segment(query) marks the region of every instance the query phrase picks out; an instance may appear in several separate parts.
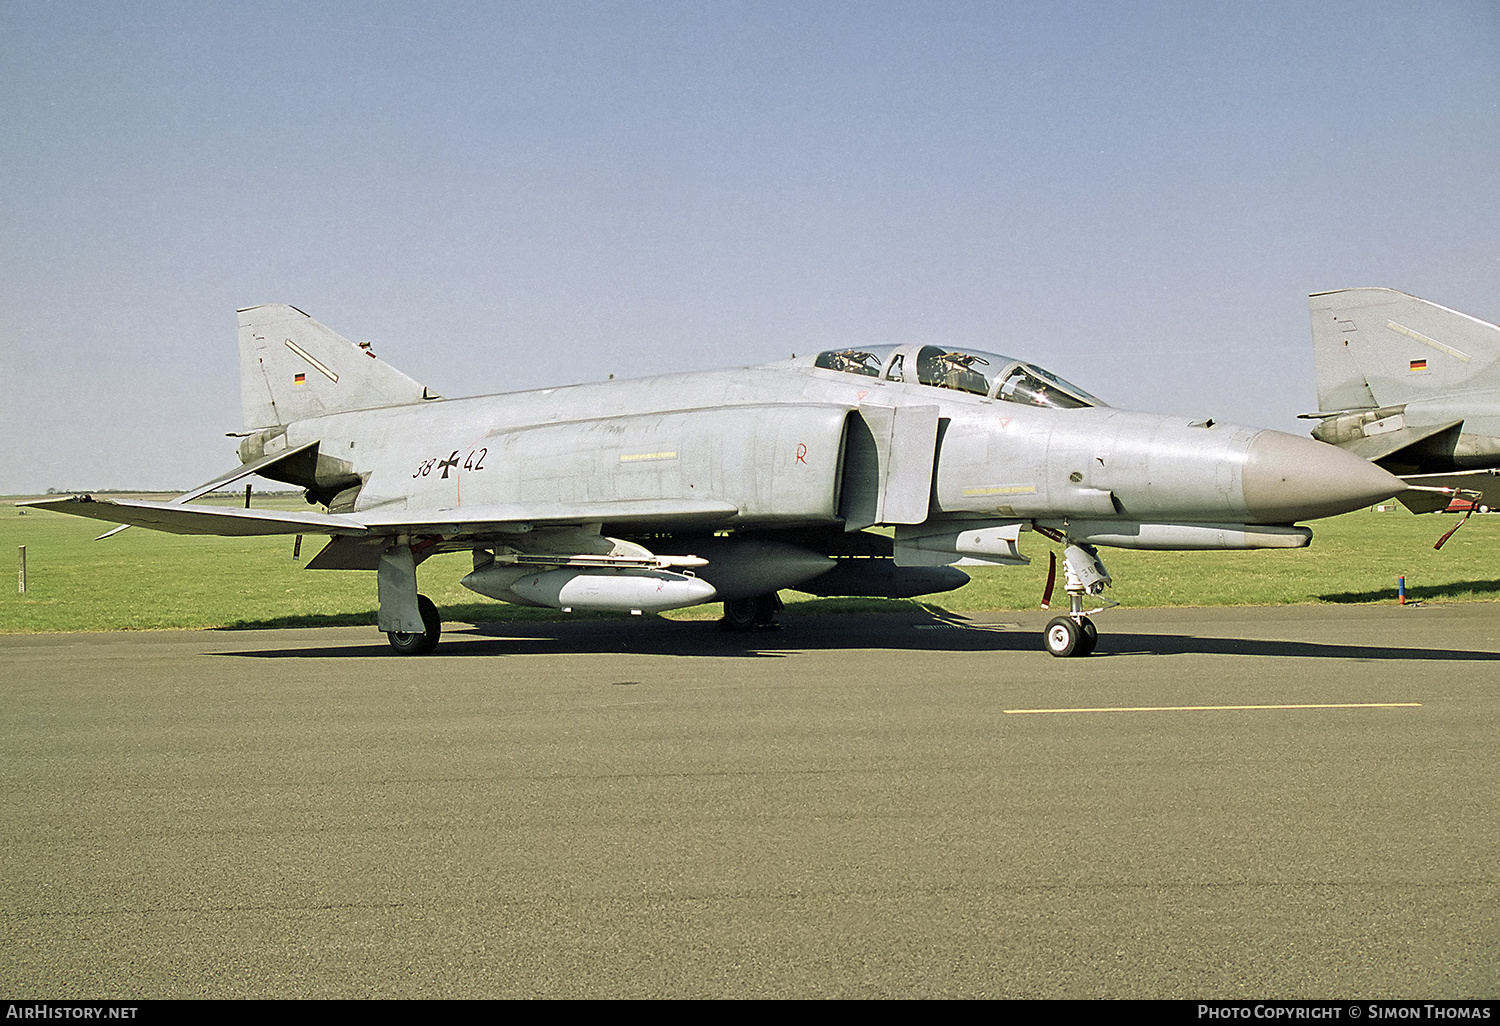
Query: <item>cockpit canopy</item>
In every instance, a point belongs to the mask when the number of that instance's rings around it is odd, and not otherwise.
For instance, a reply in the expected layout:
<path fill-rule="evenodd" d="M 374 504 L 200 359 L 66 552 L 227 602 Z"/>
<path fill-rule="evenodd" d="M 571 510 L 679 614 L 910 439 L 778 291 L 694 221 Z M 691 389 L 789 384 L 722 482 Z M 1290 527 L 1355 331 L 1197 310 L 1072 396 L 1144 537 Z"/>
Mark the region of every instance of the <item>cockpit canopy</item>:
<path fill-rule="evenodd" d="M 1103 401 L 1041 367 L 1004 356 L 973 350 L 959 350 L 930 345 L 909 345 L 823 351 L 814 360 L 815 367 L 896 382 L 912 382 L 928 386 L 952 389 L 990 398 L 1037 406 L 1064 409 L 1108 406 Z"/>

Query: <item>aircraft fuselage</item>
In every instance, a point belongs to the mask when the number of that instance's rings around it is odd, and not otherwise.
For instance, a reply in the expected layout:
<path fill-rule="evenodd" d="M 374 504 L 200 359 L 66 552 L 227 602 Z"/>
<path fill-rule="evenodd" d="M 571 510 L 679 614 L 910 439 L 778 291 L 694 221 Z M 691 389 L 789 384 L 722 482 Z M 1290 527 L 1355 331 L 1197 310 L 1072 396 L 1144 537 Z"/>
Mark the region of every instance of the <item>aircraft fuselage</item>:
<path fill-rule="evenodd" d="M 1346 464 L 1331 447 L 1280 432 L 1104 407 L 1050 409 L 911 382 L 888 381 L 820 369 L 806 358 L 756 367 L 577 385 L 332 415 L 294 422 L 284 430 L 289 446 L 319 440 L 321 457 L 345 464 L 347 476 L 361 483 L 351 503 L 332 507 L 338 512 L 462 510 L 466 507 L 537 508 L 640 500 L 720 503 L 735 510 L 716 524 L 722 529 L 847 522 L 851 499 L 850 418 L 863 411 L 869 421 L 897 412 L 891 443 L 898 460 L 908 431 L 920 462 L 924 429 L 937 433 L 926 474 L 893 484 L 916 515 L 877 522 L 1029 518 L 1198 523 L 1283 524 L 1348 510 Z M 242 458 L 260 455 L 263 437 L 248 439 Z M 931 412 L 906 424 L 898 414 L 911 410 Z"/>

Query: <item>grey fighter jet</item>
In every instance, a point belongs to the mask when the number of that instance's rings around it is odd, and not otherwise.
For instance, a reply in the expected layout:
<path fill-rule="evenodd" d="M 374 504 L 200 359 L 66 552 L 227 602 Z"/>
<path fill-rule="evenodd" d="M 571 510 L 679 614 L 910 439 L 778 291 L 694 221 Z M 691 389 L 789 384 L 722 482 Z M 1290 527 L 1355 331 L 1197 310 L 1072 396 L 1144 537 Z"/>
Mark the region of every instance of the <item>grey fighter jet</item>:
<path fill-rule="evenodd" d="M 1454 497 L 1465 497 L 1491 508 L 1500 504 L 1500 327 L 1399 291 L 1385 288 L 1354 288 L 1309 296 L 1319 411 L 1302 417 L 1319 420 L 1312 437 L 1337 445 L 1402 477 L 1411 487 L 1397 498 L 1416 513 L 1445 509 Z"/>
<path fill-rule="evenodd" d="M 922 344 L 835 349 L 769 365 L 446 400 L 291 306 L 265 305 L 239 311 L 244 428 L 239 467 L 168 503 L 110 500 L 83 495 L 33 504 L 95 519 L 192 535 L 323 534 L 331 537 L 308 568 L 376 570 L 380 627 L 399 654 L 432 652 L 441 631 L 437 610 L 417 589 L 417 566 L 434 552 L 471 550 L 467 588 L 503 601 L 569 610 L 658 611 L 719 601 L 726 626 L 749 629 L 772 622 L 780 588 L 829 595 L 909 596 L 950 590 L 969 580 L 955 563 L 1022 564 L 1021 535 L 1033 531 L 1062 544 L 1069 611 L 1045 628 L 1046 647 L 1056 656 L 1087 655 L 1098 637 L 1086 606 L 1111 583 L 1097 547 L 1161 549 L 1295 548 L 1308 545 L 1312 531 L 1294 522 L 1346 512 L 1400 492 L 1402 482 L 1365 460 L 1309 438 L 1215 422 L 1119 410 L 1033 363 L 985 352 Z M 252 473 L 300 486 L 323 511 L 287 512 L 194 505 L 192 499 Z"/>

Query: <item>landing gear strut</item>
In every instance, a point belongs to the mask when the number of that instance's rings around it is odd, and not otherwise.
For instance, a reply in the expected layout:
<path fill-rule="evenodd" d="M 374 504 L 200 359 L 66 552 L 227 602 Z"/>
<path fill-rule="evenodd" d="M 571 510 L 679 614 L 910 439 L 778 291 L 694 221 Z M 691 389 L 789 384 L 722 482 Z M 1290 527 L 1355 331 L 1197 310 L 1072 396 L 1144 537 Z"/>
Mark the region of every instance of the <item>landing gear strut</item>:
<path fill-rule="evenodd" d="M 1084 612 L 1083 601 L 1085 595 L 1096 595 L 1113 582 L 1092 545 L 1073 543 L 1067 546 L 1064 559 L 1065 583 L 1070 609 L 1068 614 L 1051 619 L 1044 632 L 1044 642 L 1049 653 L 1057 657 L 1087 657 L 1094 651 L 1098 636 L 1097 628 Z"/>
<path fill-rule="evenodd" d="M 758 630 L 772 630 L 780 628 L 775 614 L 783 605 L 776 592 L 767 595 L 724 601 L 724 616 L 719 622 L 722 629 L 739 632 Z"/>

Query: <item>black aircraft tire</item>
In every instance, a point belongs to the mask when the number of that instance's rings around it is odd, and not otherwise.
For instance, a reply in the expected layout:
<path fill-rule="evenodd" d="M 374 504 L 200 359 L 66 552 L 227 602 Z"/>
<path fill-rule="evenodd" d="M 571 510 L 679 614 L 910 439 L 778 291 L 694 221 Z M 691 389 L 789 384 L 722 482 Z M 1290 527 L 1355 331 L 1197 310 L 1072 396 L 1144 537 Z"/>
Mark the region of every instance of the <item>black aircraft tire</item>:
<path fill-rule="evenodd" d="M 399 655 L 415 655 L 428 654 L 435 650 L 441 634 L 441 619 L 434 603 L 425 595 L 418 595 L 417 600 L 418 607 L 424 626 L 423 633 L 387 632 L 389 643 Z"/>
<path fill-rule="evenodd" d="M 760 599 L 752 597 L 724 601 L 723 606 L 723 617 L 720 623 L 724 630 L 739 632 L 754 630 L 761 613 Z"/>
<path fill-rule="evenodd" d="M 778 628 L 775 613 L 782 607 L 776 592 L 765 595 L 724 601 L 724 614 L 719 623 L 723 630 L 741 632 Z"/>
<path fill-rule="evenodd" d="M 1044 642 L 1049 653 L 1056 657 L 1064 658 L 1077 655 L 1083 642 L 1084 634 L 1082 628 L 1069 617 L 1058 617 L 1050 621 L 1044 631 Z"/>
<path fill-rule="evenodd" d="M 1081 619 L 1082 637 L 1079 645 L 1074 653 L 1074 657 L 1083 657 L 1091 655 L 1094 651 L 1097 644 L 1098 636 L 1098 629 L 1089 618 L 1085 617 Z"/>

